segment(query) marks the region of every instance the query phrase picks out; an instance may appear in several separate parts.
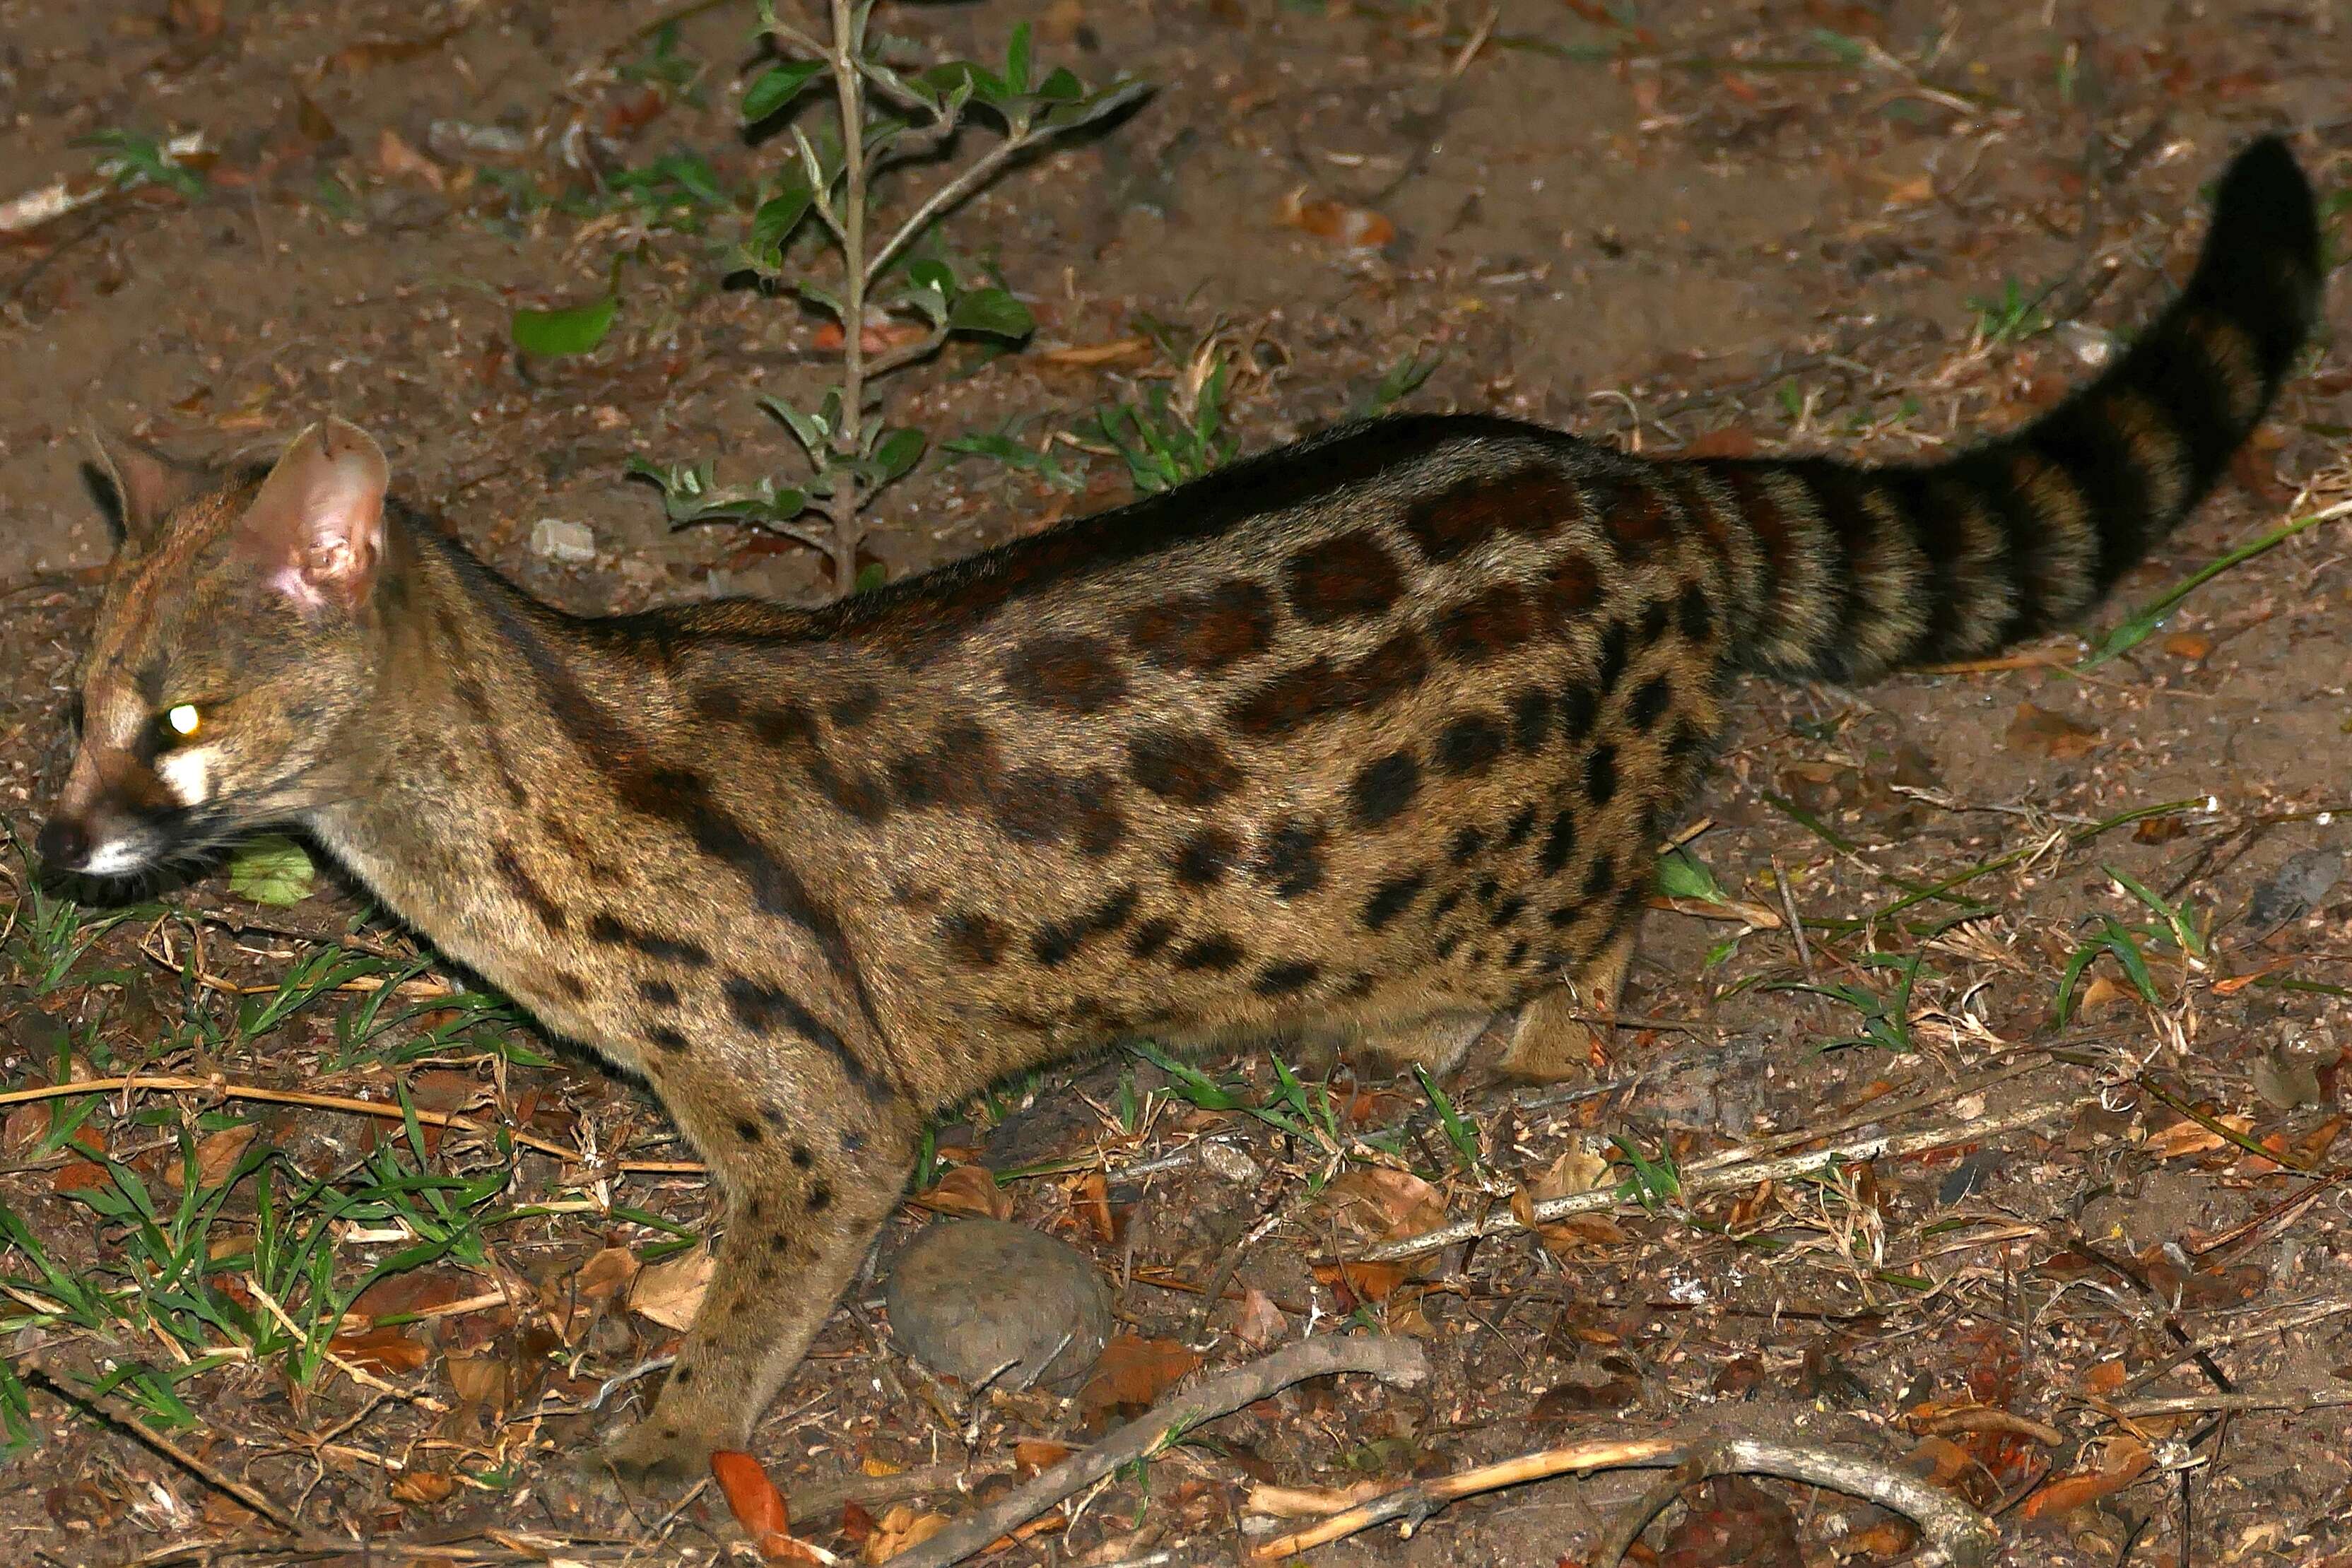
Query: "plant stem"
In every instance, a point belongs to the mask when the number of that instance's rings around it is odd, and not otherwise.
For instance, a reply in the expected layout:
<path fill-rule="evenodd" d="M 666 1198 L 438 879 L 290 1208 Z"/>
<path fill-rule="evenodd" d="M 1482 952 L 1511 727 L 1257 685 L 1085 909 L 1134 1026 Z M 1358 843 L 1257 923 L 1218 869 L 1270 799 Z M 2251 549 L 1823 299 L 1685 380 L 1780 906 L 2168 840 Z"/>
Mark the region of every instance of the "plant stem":
<path fill-rule="evenodd" d="M 1008 131 L 1007 138 L 961 174 L 936 191 L 876 254 L 867 272 L 876 276 L 939 214 L 961 202 L 985 183 L 1010 160 L 1037 139 L 1032 131 L 1021 126 Z"/>
<path fill-rule="evenodd" d="M 844 371 L 841 412 L 833 437 L 835 453 L 853 463 L 861 454 L 865 366 L 862 342 L 867 276 L 863 252 L 867 193 L 863 133 L 863 76 L 857 64 L 861 46 L 854 0 L 831 0 L 832 62 L 843 135 L 844 181 L 840 220 L 845 265 Z M 825 507 L 833 526 L 830 550 L 836 591 L 845 593 L 855 585 L 863 495 L 853 474 L 844 472 Z"/>

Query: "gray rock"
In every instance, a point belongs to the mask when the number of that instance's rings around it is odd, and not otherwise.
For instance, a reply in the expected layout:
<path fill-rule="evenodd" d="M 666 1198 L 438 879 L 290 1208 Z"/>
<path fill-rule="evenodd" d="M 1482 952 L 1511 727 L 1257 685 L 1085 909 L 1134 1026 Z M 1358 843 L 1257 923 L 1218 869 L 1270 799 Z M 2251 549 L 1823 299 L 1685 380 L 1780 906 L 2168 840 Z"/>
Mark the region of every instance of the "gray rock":
<path fill-rule="evenodd" d="M 1087 1374 L 1108 1340 L 1112 1325 L 1109 1291 L 1091 1261 L 1068 1245 L 1020 1225 L 985 1219 L 959 1219 L 933 1225 L 900 1251 L 891 1264 L 885 1297 L 894 1336 L 908 1353 L 934 1371 L 973 1387 L 1004 1368 L 994 1385 L 1024 1389 L 1038 1383 L 1066 1389 Z"/>

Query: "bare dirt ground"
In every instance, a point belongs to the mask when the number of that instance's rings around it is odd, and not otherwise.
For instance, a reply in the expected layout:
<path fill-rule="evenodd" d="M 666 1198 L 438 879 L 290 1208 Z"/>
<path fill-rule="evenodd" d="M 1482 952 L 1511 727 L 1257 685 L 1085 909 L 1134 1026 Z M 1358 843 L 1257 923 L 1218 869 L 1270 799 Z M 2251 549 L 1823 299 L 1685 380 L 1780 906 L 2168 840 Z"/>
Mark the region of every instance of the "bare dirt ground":
<path fill-rule="evenodd" d="M 2344 828 L 2352 585 L 2343 523 L 2320 523 L 2212 577 L 2152 628 L 2132 614 L 2231 549 L 2352 496 L 2352 361 L 2331 337 L 2223 491 L 2074 640 L 1857 692 L 1754 685 L 1645 941 L 1619 1033 L 1589 1082 L 1511 1092 L 1349 1080 L 1293 1096 L 1265 1054 L 1204 1065 L 1223 1096 L 1131 1053 L 998 1094 L 945 1126 L 883 1257 L 941 1212 L 1005 1211 L 1090 1253 L 1117 1290 L 1113 1364 L 1074 1399 L 932 1385 L 894 1343 L 877 1281 L 855 1287 L 757 1438 L 805 1541 L 868 1562 L 1157 1396 L 1199 1356 L 1213 1369 L 1347 1321 L 1423 1342 L 1436 1375 L 1418 1389 L 1311 1383 L 1192 1433 L 998 1552 L 1003 1563 L 1234 1562 L 1265 1535 L 1263 1488 L 1382 1488 L 1584 1438 L 1741 1432 L 1823 1447 L 1918 1475 L 1998 1515 L 2009 1563 L 2352 1563 L 2352 1042 Z M 746 590 L 811 601 L 828 591 L 817 553 L 721 527 L 672 532 L 628 456 L 781 470 L 785 442 L 753 395 L 810 396 L 830 363 L 813 313 L 727 280 L 721 256 L 787 145 L 736 131 L 751 7 L 620 5 L 0 4 L 0 198 L 89 183 L 100 134 L 205 136 L 196 178 L 151 180 L 0 235 L 0 1061 L 11 1098 L 0 1134 L 0 1557 L 11 1562 L 705 1562 L 754 1552 L 716 1493 L 631 1513 L 570 1482 L 568 1460 L 648 1396 L 715 1204 L 651 1102 L 558 1050 L 329 880 L 295 903 L 255 903 L 254 862 L 114 905 L 37 881 L 24 848 L 68 753 L 67 695 L 109 546 L 71 426 L 80 407 L 188 454 L 224 455 L 335 410 L 380 436 L 408 494 L 535 591 L 586 610 Z M 2161 300 L 2201 229 L 2200 186 L 2242 138 L 2284 125 L 2324 193 L 2352 191 L 2352 22 L 2333 1 L 1656 4 L 1065 0 L 885 10 L 926 53 L 994 56 L 1016 20 L 1092 79 L 1124 70 L 1160 87 L 1129 119 L 1011 172 L 950 227 L 1036 315 L 1022 352 L 958 350 L 896 383 L 892 416 L 930 434 L 932 455 L 882 499 L 871 555 L 895 578 L 1131 492 L 1093 417 L 1170 386 L 1204 340 L 1231 353 L 1225 425 L 1253 449 L 1342 417 L 1435 361 L 1402 406 L 1498 409 L 1639 448 L 1926 455 L 2029 416 Z M 1628 1559 L 1684 1564 L 1899 1562 L 1917 1542 L 1894 1515 L 1836 1493 L 1769 1481 L 1692 1491 Z M 1583 1564 L 1644 1476 L 1536 1482 L 1320 1549 L 1330 1563 Z M 1623 1199 L 1576 1220 L 1363 1266 L 1394 1237 L 1631 1177 Z M 588 299 L 626 252 L 616 329 L 591 355 L 527 361 L 508 337 L 515 307 Z M 1826 1149 L 1885 1130 L 1931 1145 L 1676 1198 L 1665 1190 L 1711 1155 Z M 942 440 L 1006 429 L 1063 473 L 943 453 Z M 530 548 L 541 517 L 592 528 L 595 559 L 563 564 Z M 1979 1124 L 2048 1102 L 2048 1117 L 1992 1137 Z M 101 1091 L 127 1072 L 184 1086 Z"/>

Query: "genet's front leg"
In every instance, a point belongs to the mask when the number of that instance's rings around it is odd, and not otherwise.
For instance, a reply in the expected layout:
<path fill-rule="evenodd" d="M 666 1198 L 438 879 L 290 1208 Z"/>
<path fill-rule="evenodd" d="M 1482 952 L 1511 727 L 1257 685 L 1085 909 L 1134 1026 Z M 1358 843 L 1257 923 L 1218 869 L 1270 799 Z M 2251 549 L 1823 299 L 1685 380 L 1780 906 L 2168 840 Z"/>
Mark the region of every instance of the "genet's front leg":
<path fill-rule="evenodd" d="M 677 1096 L 679 1120 L 704 1152 L 728 1198 L 727 1224 L 709 1291 L 650 1414 L 605 1446 L 600 1460 L 625 1478 L 681 1481 L 703 1475 L 714 1448 L 742 1448 L 781 1385 L 801 1360 L 904 1189 L 920 1119 L 906 1103 L 808 1113 L 792 1121 L 756 1110 L 719 1113 L 688 1092 Z"/>

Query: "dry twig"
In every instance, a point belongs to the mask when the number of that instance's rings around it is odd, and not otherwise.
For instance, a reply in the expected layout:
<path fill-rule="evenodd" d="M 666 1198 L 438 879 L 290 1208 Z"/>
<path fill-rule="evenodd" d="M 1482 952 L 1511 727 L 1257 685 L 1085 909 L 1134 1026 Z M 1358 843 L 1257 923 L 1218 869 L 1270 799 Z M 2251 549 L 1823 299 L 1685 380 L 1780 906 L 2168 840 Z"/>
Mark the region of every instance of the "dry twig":
<path fill-rule="evenodd" d="M 1252 1562 L 1269 1562 L 1292 1556 L 1391 1520 L 1404 1520 L 1405 1533 L 1454 1500 L 1559 1475 L 1631 1468 L 1665 1468 L 1675 1471 L 1678 1485 L 1671 1491 L 1651 1493 L 1614 1530 L 1594 1559 L 1597 1568 L 1615 1568 L 1643 1525 L 1683 1485 L 1711 1475 L 1753 1472 L 1778 1476 L 1864 1498 L 1916 1521 L 1933 1545 L 1911 1562 L 1922 1568 L 1942 1563 L 1965 1568 L 1987 1562 L 1999 1536 L 1990 1520 L 1944 1490 L 1883 1463 L 1830 1450 L 1732 1437 L 1690 1446 L 1664 1438 L 1601 1440 L 1542 1450 L 1426 1481 L 1414 1481 L 1303 1530 L 1265 1542 L 1251 1550 Z"/>
<path fill-rule="evenodd" d="M 1086 1486 L 1125 1465 L 1160 1451 L 1186 1431 L 1265 1398 L 1303 1379 L 1341 1372 L 1363 1372 L 1392 1385 L 1416 1385 L 1428 1375 L 1427 1355 L 1419 1343 L 1406 1338 L 1328 1335 L 1292 1343 L 1255 1362 L 1202 1381 L 1106 1437 L 1103 1441 L 1053 1466 L 997 1503 L 959 1521 L 930 1539 L 889 1559 L 885 1568 L 947 1568 L 987 1549 L 992 1542 Z"/>
<path fill-rule="evenodd" d="M 1780 1157 L 1684 1170 L 1680 1192 L 1685 1200 L 1708 1193 L 1748 1189 L 1765 1180 L 1780 1181 L 1808 1175 L 1827 1165 L 1909 1155 L 1965 1142 L 1973 1142 L 2049 1122 L 2083 1107 L 2086 1096 L 2072 1095 L 2035 1102 L 2009 1112 L 1899 1135 L 1885 1134 Z M 1415 1256 L 1482 1237 L 1528 1229 L 1573 1216 L 1606 1210 L 1623 1201 L 1615 1186 L 1536 1202 L 1525 1222 L 1501 1203 L 1484 1215 L 1371 1248 L 1362 1254 L 1362 1261 L 1388 1261 Z"/>

